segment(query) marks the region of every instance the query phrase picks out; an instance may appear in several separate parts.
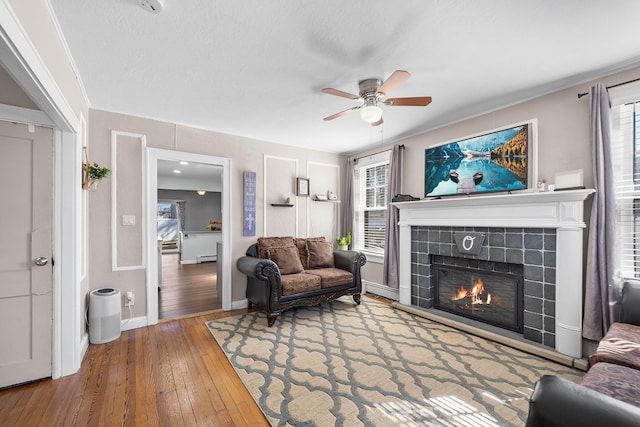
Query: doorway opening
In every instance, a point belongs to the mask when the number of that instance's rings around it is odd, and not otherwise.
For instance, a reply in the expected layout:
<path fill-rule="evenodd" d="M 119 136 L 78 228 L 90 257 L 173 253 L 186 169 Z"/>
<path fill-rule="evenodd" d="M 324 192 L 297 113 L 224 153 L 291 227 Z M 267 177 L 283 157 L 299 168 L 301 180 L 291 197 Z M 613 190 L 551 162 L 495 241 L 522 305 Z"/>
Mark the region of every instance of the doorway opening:
<path fill-rule="evenodd" d="M 221 168 L 217 166 L 196 164 L 178 165 L 160 159 L 158 174 L 159 182 L 157 212 L 157 232 L 161 267 L 159 273 L 159 319 L 168 319 L 201 313 L 222 308 L 217 277 L 218 265 L 217 261 L 218 243 L 222 242 L 221 194 L 218 190 Z M 180 167 L 181 175 L 190 175 L 187 181 L 172 176 L 176 167 Z"/>
<path fill-rule="evenodd" d="M 147 173 L 148 206 L 151 206 L 148 224 L 148 253 L 158 255 L 149 257 L 148 282 L 148 322 L 153 325 L 160 319 L 174 318 L 218 309 L 231 310 L 230 265 L 229 261 L 230 237 L 228 232 L 230 219 L 230 159 L 167 150 L 148 148 Z"/>

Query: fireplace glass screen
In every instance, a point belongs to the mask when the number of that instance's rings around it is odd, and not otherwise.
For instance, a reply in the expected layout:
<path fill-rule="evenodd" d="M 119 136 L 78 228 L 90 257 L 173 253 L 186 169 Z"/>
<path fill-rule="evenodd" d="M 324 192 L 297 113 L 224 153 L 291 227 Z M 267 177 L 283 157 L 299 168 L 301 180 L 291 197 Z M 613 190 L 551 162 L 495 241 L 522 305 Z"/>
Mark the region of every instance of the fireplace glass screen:
<path fill-rule="evenodd" d="M 449 312 L 479 321 L 497 326 L 521 333 L 523 329 L 522 284 L 522 276 L 510 273 L 487 271 L 447 265 L 433 265 L 433 272 L 432 279 L 434 291 L 434 308 Z"/>

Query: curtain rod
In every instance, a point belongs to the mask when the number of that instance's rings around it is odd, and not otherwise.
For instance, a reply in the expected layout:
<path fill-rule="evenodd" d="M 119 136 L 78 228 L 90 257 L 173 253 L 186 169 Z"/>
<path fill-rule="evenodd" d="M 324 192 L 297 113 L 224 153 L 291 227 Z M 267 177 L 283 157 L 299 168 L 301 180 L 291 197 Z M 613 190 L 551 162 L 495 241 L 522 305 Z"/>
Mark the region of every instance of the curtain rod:
<path fill-rule="evenodd" d="M 624 85 L 639 81 L 640 81 L 640 78 L 637 78 L 635 79 L 617 84 L 605 87 L 608 89 L 613 88 Z M 586 92 L 584 93 L 580 93 L 577 95 L 579 99 L 589 94 L 590 93 Z"/>
<path fill-rule="evenodd" d="M 354 162 L 356 162 L 360 159 L 361 159 L 379 154 L 383 153 L 387 151 L 389 151 L 393 148 L 388 148 L 390 149 L 383 150 L 379 152 L 368 154 L 364 156 L 356 158 L 353 159 Z M 402 144 L 398 146 L 400 147 L 398 148 L 404 149 L 406 145 Z"/>

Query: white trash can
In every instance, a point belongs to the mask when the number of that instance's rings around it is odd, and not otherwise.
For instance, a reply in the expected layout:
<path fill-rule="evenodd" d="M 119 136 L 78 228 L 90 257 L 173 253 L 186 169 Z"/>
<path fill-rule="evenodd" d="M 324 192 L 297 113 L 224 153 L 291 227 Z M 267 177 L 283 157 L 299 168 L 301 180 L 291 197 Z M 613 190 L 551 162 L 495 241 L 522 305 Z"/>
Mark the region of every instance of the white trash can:
<path fill-rule="evenodd" d="M 119 290 L 112 288 L 100 288 L 90 292 L 89 305 L 89 339 L 91 344 L 99 344 L 112 341 L 120 337 L 121 333 L 121 299 Z"/>

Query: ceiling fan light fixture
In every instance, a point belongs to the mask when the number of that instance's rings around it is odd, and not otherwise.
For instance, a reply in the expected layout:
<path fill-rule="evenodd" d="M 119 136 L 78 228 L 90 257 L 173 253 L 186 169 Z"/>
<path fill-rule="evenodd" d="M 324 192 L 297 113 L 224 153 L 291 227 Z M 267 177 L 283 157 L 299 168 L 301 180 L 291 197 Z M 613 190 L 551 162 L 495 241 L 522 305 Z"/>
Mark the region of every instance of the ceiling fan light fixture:
<path fill-rule="evenodd" d="M 375 105 L 365 105 L 361 110 L 361 119 L 368 123 L 374 123 L 380 120 L 382 116 L 382 109 Z"/>

